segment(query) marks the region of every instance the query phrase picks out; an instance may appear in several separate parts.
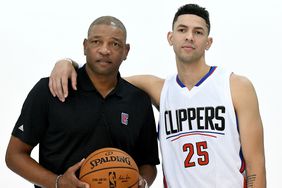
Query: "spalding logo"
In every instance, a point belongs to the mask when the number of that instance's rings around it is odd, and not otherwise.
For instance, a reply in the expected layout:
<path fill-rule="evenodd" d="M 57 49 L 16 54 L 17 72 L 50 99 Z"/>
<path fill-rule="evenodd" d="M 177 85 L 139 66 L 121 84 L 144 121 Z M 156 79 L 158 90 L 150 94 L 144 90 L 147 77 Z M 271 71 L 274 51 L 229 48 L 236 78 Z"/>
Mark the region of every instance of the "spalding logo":
<path fill-rule="evenodd" d="M 109 162 L 116 162 L 125 163 L 130 166 L 131 166 L 130 160 L 129 157 L 119 156 L 108 156 L 112 154 L 112 152 L 108 152 L 106 157 L 102 157 L 98 159 L 93 160 L 89 162 L 91 165 L 91 169 L 92 169 L 101 164 Z"/>

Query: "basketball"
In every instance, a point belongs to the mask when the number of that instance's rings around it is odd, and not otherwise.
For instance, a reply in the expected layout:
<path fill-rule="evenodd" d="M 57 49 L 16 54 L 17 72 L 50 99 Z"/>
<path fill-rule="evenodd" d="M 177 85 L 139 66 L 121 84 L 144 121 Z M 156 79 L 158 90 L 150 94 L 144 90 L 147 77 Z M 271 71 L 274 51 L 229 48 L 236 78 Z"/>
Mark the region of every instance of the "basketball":
<path fill-rule="evenodd" d="M 104 148 L 97 150 L 90 154 L 84 161 L 80 169 L 79 178 L 80 180 L 89 184 L 91 188 L 138 188 L 139 174 L 138 166 L 130 155 L 123 151 L 119 149 L 115 148 Z"/>

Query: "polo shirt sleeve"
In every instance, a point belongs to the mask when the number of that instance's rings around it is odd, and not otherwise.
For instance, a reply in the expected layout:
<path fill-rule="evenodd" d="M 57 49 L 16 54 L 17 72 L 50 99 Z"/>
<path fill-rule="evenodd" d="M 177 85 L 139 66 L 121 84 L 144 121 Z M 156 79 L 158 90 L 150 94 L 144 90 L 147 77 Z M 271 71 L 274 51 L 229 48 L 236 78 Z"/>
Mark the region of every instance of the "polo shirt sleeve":
<path fill-rule="evenodd" d="M 21 113 L 16 123 L 12 132 L 12 135 L 18 138 L 27 144 L 32 146 L 36 146 L 40 141 L 40 139 L 46 130 L 48 123 L 48 95 L 51 95 L 48 86 L 48 78 L 44 78 L 37 82 L 37 83 L 32 89 L 29 93 L 23 104 L 22 108 Z"/>
<path fill-rule="evenodd" d="M 144 98 L 143 104 L 145 105 L 145 109 L 146 109 L 143 114 L 144 115 L 142 119 L 145 120 L 141 123 L 143 123 L 140 135 L 139 134 L 138 145 L 138 149 L 136 157 L 137 159 L 137 164 L 140 165 L 148 164 L 152 165 L 156 165 L 160 163 L 159 159 L 158 150 L 158 142 L 157 137 L 156 124 L 153 111 L 151 102 L 149 97 L 148 96 Z"/>

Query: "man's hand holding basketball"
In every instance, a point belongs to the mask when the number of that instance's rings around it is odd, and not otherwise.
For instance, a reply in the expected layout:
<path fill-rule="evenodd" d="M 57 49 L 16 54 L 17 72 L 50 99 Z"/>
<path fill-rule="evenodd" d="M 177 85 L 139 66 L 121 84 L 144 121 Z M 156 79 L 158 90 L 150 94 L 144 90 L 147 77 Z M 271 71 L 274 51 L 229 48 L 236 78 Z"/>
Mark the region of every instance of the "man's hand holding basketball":
<path fill-rule="evenodd" d="M 68 170 L 61 176 L 60 177 L 56 183 L 56 188 L 90 188 L 90 186 L 86 183 L 81 181 L 77 178 L 75 174 L 76 172 L 81 166 L 83 162 L 83 160 L 68 168 Z"/>

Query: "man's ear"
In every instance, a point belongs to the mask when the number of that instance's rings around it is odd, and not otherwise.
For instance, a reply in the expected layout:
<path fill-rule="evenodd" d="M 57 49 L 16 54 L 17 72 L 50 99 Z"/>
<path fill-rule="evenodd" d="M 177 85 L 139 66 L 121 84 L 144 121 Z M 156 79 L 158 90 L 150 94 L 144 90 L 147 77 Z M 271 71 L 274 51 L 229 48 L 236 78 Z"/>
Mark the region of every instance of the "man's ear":
<path fill-rule="evenodd" d="M 207 41 L 207 43 L 205 49 L 208 50 L 211 46 L 213 42 L 213 38 L 209 37 Z"/>
<path fill-rule="evenodd" d="M 123 60 L 126 60 L 129 52 L 130 50 L 130 44 L 126 44 L 126 45 L 125 49 L 126 47 L 124 55 Z"/>
<path fill-rule="evenodd" d="M 173 32 L 171 31 L 167 33 L 167 40 L 170 46 L 174 45 L 173 44 Z"/>
<path fill-rule="evenodd" d="M 87 53 L 87 50 L 88 40 L 86 39 L 84 39 L 83 43 L 84 51 L 84 55 L 88 54 Z"/>

